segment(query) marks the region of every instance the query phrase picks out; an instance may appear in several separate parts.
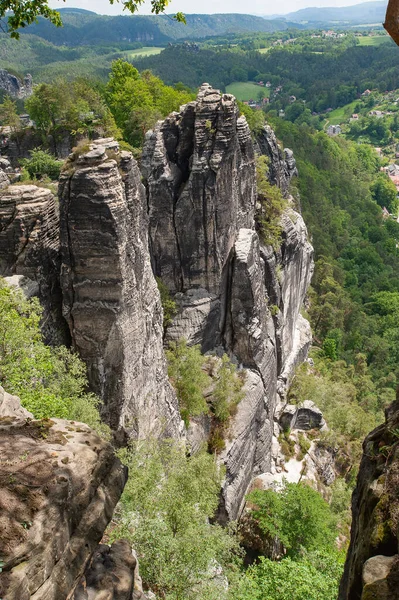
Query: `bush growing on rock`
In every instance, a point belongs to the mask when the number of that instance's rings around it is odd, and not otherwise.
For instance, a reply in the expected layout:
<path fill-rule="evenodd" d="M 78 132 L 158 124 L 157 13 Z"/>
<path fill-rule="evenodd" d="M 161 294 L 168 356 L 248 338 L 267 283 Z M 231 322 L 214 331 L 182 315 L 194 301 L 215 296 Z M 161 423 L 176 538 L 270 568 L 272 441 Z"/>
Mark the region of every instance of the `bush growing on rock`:
<path fill-rule="evenodd" d="M 285 483 L 281 491 L 267 490 L 255 490 L 249 494 L 248 499 L 253 506 L 252 515 L 266 537 L 279 539 L 286 549 L 288 555 L 295 558 L 304 550 L 310 551 L 325 548 L 333 548 L 335 538 L 337 533 L 335 520 L 329 506 L 318 492 L 305 483 Z"/>
<path fill-rule="evenodd" d="M 87 393 L 86 367 L 78 356 L 63 346 L 52 348 L 45 345 L 42 340 L 40 330 L 41 308 L 37 299 L 26 300 L 21 292 L 9 287 L 0 279 L 0 382 L 7 392 L 19 396 L 23 406 L 31 412 L 37 419 L 55 417 L 81 421 L 85 423 L 107 436 L 108 428 L 101 423 L 98 408 L 99 401 L 93 394 Z"/>
<path fill-rule="evenodd" d="M 306 554 L 297 561 L 287 558 L 277 562 L 261 557 L 259 564 L 251 566 L 238 583 L 237 587 L 231 591 L 231 600 L 333 600 L 337 598 L 339 582 L 341 578 L 343 569 L 343 556 L 336 552 L 314 552 Z"/>
<path fill-rule="evenodd" d="M 166 353 L 168 361 L 168 373 L 177 395 L 179 402 L 181 415 L 187 427 L 188 426 L 190 416 L 196 416 L 208 412 L 208 407 L 204 395 L 205 389 L 209 386 L 211 381 L 209 376 L 204 372 L 203 367 L 206 358 L 201 354 L 199 346 L 195 346 L 189 347 L 184 339 L 177 342 L 172 342 Z"/>
<path fill-rule="evenodd" d="M 267 157 L 263 155 L 257 158 L 256 172 L 257 180 L 257 189 L 259 208 L 256 215 L 256 220 L 262 242 L 275 248 L 279 246 L 281 242 L 281 233 L 282 231 L 280 221 L 282 213 L 286 205 L 281 191 L 279 187 L 271 184 L 268 180 L 267 176 L 269 170 Z"/>
<path fill-rule="evenodd" d="M 149 440 L 138 442 L 120 452 L 120 458 L 129 467 L 129 479 L 124 492 L 117 527 L 110 533 L 113 539 L 124 537 L 130 541 L 138 553 L 141 573 L 144 583 L 154 591 L 159 599 L 172 600 L 222 600 L 227 597 L 226 575 L 239 554 L 238 542 L 229 530 L 209 523 L 218 506 L 219 494 L 223 473 L 212 456 L 203 452 L 187 458 L 185 445 L 175 440 Z"/>
<path fill-rule="evenodd" d="M 26 170 L 32 179 L 40 179 L 47 176 L 52 180 L 56 180 L 59 178 L 61 170 L 62 162 L 58 160 L 48 152 L 35 147 L 35 149 L 30 152 L 31 158 L 21 160 L 21 164 Z"/>
<path fill-rule="evenodd" d="M 189 426 L 190 418 L 203 414 L 209 413 L 212 418 L 212 425 L 209 446 L 211 451 L 219 451 L 223 449 L 230 418 L 236 411 L 237 405 L 243 397 L 242 390 L 245 379 L 242 372 L 238 373 L 236 367 L 225 353 L 221 360 L 216 357 L 202 355 L 199 346 L 188 346 L 186 341 L 184 339 L 171 343 L 166 353 L 168 361 L 168 372 L 171 382 L 175 389 L 179 402 L 181 415 L 187 427 Z"/>

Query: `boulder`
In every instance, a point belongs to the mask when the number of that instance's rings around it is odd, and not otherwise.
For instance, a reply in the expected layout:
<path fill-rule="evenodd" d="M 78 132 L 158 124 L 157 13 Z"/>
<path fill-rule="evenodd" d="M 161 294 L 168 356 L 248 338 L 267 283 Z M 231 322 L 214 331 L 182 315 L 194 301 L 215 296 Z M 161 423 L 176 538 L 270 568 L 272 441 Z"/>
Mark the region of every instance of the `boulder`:
<path fill-rule="evenodd" d="M 110 546 L 103 544 L 99 545 L 80 583 L 73 596 L 72 600 L 146 600 L 142 587 L 141 579 L 139 575 L 137 558 L 130 545 L 126 540 L 118 540 Z"/>
<path fill-rule="evenodd" d="M 9 395 L 0 385 L 0 418 L 9 416 L 12 417 L 24 419 L 30 418 L 33 419 L 33 415 L 28 411 L 21 406 L 20 400 L 17 396 Z"/>
<path fill-rule="evenodd" d="M 286 405 L 283 410 L 279 419 L 280 426 L 284 430 L 292 430 L 296 429 L 306 431 L 313 429 L 323 429 L 327 427 L 321 411 L 312 401 L 307 400 L 298 405 Z"/>
<path fill-rule="evenodd" d="M 0 579 L 0 597 L 6 600 L 65 600 L 71 597 L 83 574 L 110 520 L 125 484 L 127 473 L 115 456 L 112 447 L 84 424 L 57 419 L 40 421 L 2 418 L 0 423 L 0 526 L 2 533 L 0 541 L 0 553 L 3 563 Z"/>

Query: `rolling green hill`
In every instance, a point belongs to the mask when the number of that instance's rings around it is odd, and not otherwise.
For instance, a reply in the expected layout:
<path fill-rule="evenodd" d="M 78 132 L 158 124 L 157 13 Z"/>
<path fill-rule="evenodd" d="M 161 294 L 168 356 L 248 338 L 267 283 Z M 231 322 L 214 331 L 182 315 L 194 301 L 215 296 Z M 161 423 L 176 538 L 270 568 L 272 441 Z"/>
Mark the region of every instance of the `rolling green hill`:
<path fill-rule="evenodd" d="M 73 9 L 66 10 L 60 9 L 63 22 L 63 28 L 57 28 L 44 19 L 40 18 L 38 22 L 20 31 L 24 34 L 34 34 L 55 44 L 68 46 L 139 42 L 143 43 L 148 46 L 155 45 L 162 45 L 168 42 L 183 39 L 196 39 L 230 33 L 255 32 L 270 32 L 285 30 L 291 26 L 299 27 L 283 19 L 267 20 L 257 16 L 241 14 L 190 14 L 186 15 L 187 25 L 174 21 L 169 15 L 115 16 L 98 15 L 89 11 L 84 11 Z"/>

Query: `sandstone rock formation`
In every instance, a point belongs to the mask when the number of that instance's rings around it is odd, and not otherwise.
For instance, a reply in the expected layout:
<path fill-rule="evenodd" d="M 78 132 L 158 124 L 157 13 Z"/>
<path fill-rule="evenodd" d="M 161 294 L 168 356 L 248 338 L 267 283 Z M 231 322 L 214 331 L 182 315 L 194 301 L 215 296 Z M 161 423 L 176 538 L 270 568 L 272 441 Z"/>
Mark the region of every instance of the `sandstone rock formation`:
<path fill-rule="evenodd" d="M 139 573 L 137 558 L 126 539 L 114 542 L 111 547 L 105 544 L 99 545 L 81 581 L 75 591 L 72 600 L 147 600 L 143 592 L 141 579 Z"/>
<path fill-rule="evenodd" d="M 256 148 L 259 153 L 268 157 L 270 170 L 269 174 L 270 182 L 280 188 L 285 196 L 287 196 L 290 182 L 293 176 L 297 174 L 296 164 L 292 150 L 288 149 L 281 150 L 278 144 L 277 139 L 273 130 L 269 125 L 265 125 L 262 131 L 256 135 Z"/>
<path fill-rule="evenodd" d="M 61 292 L 59 282 L 59 218 L 57 204 L 51 191 L 45 188 L 28 185 L 17 185 L 7 187 L 0 195 L 0 276 L 5 277 L 22 276 L 37 285 L 37 293 L 44 308 L 42 328 L 46 340 L 54 342 L 65 342 L 66 338 L 65 323 L 61 314 Z M 14 279 L 11 283 L 18 285 L 18 280 Z"/>
<path fill-rule="evenodd" d="M 15 98 L 22 99 L 29 97 L 33 92 L 33 86 L 32 77 L 29 73 L 22 81 L 4 69 L 0 69 L 0 89 L 4 90 L 11 96 Z"/>
<path fill-rule="evenodd" d="M 22 419 L 33 418 L 32 414 L 21 406 L 19 397 L 13 396 L 8 394 L 0 385 L 0 418 L 10 416 L 10 415 Z"/>
<path fill-rule="evenodd" d="M 238 230 L 243 227 L 252 227 L 255 207 L 255 172 L 254 151 L 248 126 L 244 117 L 240 117 L 235 98 L 227 94 L 222 96 L 205 83 L 200 89 L 197 100 L 186 105 L 180 113 L 172 113 L 164 122 L 160 122 L 147 137 L 142 159 L 142 170 L 146 180 L 149 198 L 149 227 L 154 271 L 173 292 L 184 292 L 192 288 L 203 288 L 210 294 L 220 295 L 223 276 Z"/>
<path fill-rule="evenodd" d="M 261 243 L 255 229 L 256 189 L 254 145 L 245 118 L 241 117 L 234 97 L 219 92 L 204 83 L 196 99 L 160 123 L 147 136 L 142 158 L 149 212 L 150 247 L 154 270 L 175 296 L 179 311 L 166 335 L 167 341 L 184 337 L 191 343 L 200 343 L 203 351 L 228 352 L 235 361 L 247 370 L 244 399 L 240 403 L 222 458 L 227 470 L 220 518 L 235 518 L 238 514 L 247 488 L 255 474 L 270 470 L 275 408 L 279 393 L 283 396 L 296 364 L 305 358 L 311 339 L 309 324 L 299 314 L 311 278 L 313 252 L 302 217 L 290 207 L 282 218 L 282 245 L 278 251 Z M 271 182 L 280 185 L 284 194 L 288 196 L 288 183 L 296 168 L 291 152 L 282 153 L 270 128 L 266 127 L 255 146 L 269 156 Z"/>
<path fill-rule="evenodd" d="M 2 189 L 8 187 L 10 183 L 10 176 L 11 166 L 10 162 L 6 159 L 0 156 L 0 189 Z"/>
<path fill-rule="evenodd" d="M 104 401 L 104 417 L 113 429 L 131 437 L 154 435 L 179 436 L 181 424 L 176 398 L 168 381 L 163 346 L 162 310 L 159 293 L 151 268 L 148 246 L 147 220 L 145 194 L 137 164 L 129 152 L 118 153 L 114 141 L 104 140 L 92 145 L 90 151 L 82 155 L 71 155 L 60 181 L 61 231 L 63 310 L 70 329 L 73 345 L 87 365 L 91 386 Z"/>
<path fill-rule="evenodd" d="M 322 412 L 320 410 L 312 401 L 308 400 L 299 405 L 286 405 L 279 419 L 280 424 L 283 430 L 288 430 L 297 429 L 301 430 L 322 429 L 326 427 Z"/>
<path fill-rule="evenodd" d="M 385 424 L 378 427 L 365 439 L 363 446 L 363 455 L 357 481 L 357 485 L 352 498 L 352 521 L 351 539 L 339 596 L 339 600 L 399 600 L 399 399 L 386 412 Z"/>
<path fill-rule="evenodd" d="M 65 600 L 71 597 L 83 574 L 86 566 L 97 546 L 111 517 L 125 485 L 126 471 L 115 456 L 112 447 L 98 436 L 84 424 L 56 419 L 40 421 L 21 419 L 17 408 L 17 416 L 3 416 L 0 421 L 0 555 L 3 563 L 0 578 L 0 595 L 3 600 Z"/>

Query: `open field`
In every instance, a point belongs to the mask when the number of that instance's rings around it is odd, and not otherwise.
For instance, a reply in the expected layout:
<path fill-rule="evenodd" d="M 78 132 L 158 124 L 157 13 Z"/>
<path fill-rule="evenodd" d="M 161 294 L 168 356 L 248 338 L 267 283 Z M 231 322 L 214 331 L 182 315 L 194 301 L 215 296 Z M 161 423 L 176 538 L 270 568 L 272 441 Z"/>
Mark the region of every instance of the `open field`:
<path fill-rule="evenodd" d="M 356 105 L 359 104 L 357 100 L 353 102 L 342 107 L 336 109 L 330 113 L 329 113 L 327 117 L 329 124 L 335 125 L 340 124 L 344 122 L 347 122 L 353 113 Z"/>
<path fill-rule="evenodd" d="M 270 92 L 269 88 L 262 87 L 252 82 L 234 82 L 226 87 L 226 92 L 234 95 L 238 100 L 243 101 L 247 101 L 251 99 L 258 100 L 259 91 L 263 91 L 265 97 L 269 96 Z"/>
<path fill-rule="evenodd" d="M 262 54 L 267 54 L 265 53 L 269 52 L 272 47 L 270 46 L 271 47 L 263 48 L 258 49 L 258 52 Z"/>
<path fill-rule="evenodd" d="M 377 35 L 373 36 L 367 36 L 359 37 L 357 38 L 359 42 L 360 46 L 378 46 L 382 44 L 387 43 L 390 41 L 390 37 L 387 35 Z"/>
<path fill-rule="evenodd" d="M 131 51 L 131 50 L 126 52 L 126 55 L 130 58 L 134 58 L 148 56 L 161 54 L 160 53 L 165 49 L 161 47 L 144 47 Z"/>

